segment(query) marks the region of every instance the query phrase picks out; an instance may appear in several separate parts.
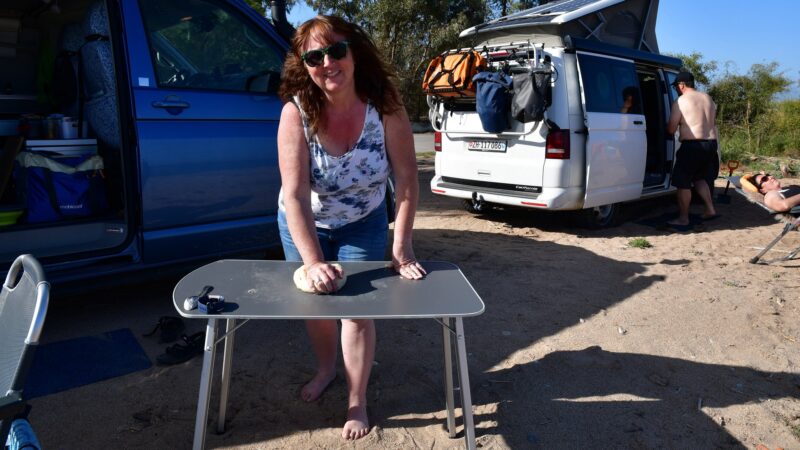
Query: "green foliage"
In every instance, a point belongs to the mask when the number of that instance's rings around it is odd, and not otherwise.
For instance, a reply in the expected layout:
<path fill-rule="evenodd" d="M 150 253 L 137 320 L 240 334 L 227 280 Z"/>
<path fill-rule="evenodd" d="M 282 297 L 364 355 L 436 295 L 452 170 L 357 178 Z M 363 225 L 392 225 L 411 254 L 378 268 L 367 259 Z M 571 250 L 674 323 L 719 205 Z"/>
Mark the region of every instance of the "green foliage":
<path fill-rule="evenodd" d="M 644 249 L 653 247 L 652 246 L 652 244 L 645 238 L 639 237 L 641 238 L 635 238 L 629 241 L 628 246 L 634 248 Z"/>
<path fill-rule="evenodd" d="M 716 71 L 718 66 L 717 61 L 703 61 L 702 53 L 694 52 L 688 55 L 677 53 L 672 54 L 666 53 L 669 55 L 681 59 L 683 63 L 682 70 L 692 73 L 695 78 L 697 87 L 702 88 L 709 86 L 711 79 Z"/>
<path fill-rule="evenodd" d="M 718 106 L 717 118 L 721 128 L 730 129 L 744 129 L 750 135 L 752 127 L 756 125 L 760 118 L 774 107 L 774 101 L 777 95 L 787 90 L 792 82 L 781 73 L 777 73 L 778 64 L 774 62 L 767 64 L 754 64 L 746 75 L 731 74 L 727 73 L 720 79 L 712 84 L 708 93 L 713 97 Z"/>
<path fill-rule="evenodd" d="M 245 0 L 245 1 L 249 6 L 257 11 L 260 15 L 264 16 L 267 9 L 268 9 L 268 5 L 266 1 L 258 0 Z"/>
<path fill-rule="evenodd" d="M 261 15 L 264 16 L 269 16 L 268 12 L 270 9 L 270 1 L 266 0 L 245 0 L 246 4 L 247 4 Z M 287 12 L 296 4 L 296 0 L 286 0 L 286 4 Z"/>

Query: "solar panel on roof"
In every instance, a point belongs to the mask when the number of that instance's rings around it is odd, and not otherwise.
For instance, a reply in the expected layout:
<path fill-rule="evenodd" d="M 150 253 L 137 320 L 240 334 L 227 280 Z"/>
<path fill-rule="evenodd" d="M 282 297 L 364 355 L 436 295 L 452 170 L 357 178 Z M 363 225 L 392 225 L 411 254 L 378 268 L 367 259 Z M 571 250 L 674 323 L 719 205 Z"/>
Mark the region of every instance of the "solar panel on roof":
<path fill-rule="evenodd" d="M 505 22 L 511 20 L 522 18 L 533 17 L 544 15 L 553 16 L 571 12 L 579 9 L 585 6 L 604 1 L 605 0 L 560 0 L 514 13 L 491 21 L 489 23 Z"/>
<path fill-rule="evenodd" d="M 598 2 L 603 0 L 564 0 L 546 4 L 532 8 L 522 12 L 526 15 L 536 15 L 544 13 L 551 14 L 565 13 L 574 11 L 582 7 Z"/>

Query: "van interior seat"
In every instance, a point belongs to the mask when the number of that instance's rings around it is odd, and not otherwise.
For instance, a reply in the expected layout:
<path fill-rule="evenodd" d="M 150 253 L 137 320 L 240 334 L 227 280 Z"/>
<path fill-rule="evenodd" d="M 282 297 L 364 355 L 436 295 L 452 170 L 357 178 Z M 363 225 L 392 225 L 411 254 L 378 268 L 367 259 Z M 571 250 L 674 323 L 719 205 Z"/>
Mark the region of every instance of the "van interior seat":
<path fill-rule="evenodd" d="M 89 7 L 83 22 L 83 33 L 86 40 L 80 53 L 84 71 L 84 85 L 86 102 L 85 107 L 87 120 L 95 132 L 99 140 L 113 149 L 119 149 L 121 145 L 121 137 L 119 119 L 119 109 L 116 93 L 116 81 L 111 41 L 109 40 L 110 30 L 105 0 L 98 0 Z"/>

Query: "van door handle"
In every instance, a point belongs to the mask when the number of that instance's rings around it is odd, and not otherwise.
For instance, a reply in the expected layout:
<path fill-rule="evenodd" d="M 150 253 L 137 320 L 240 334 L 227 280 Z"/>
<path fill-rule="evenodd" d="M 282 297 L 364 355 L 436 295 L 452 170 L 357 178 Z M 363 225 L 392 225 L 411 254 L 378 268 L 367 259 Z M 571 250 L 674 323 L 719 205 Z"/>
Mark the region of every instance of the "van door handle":
<path fill-rule="evenodd" d="M 168 109 L 185 109 L 191 106 L 188 102 L 177 100 L 168 100 L 164 100 L 151 102 L 153 107 Z"/>
<path fill-rule="evenodd" d="M 640 120 L 636 120 L 632 122 L 636 125 L 642 125 L 644 122 Z"/>

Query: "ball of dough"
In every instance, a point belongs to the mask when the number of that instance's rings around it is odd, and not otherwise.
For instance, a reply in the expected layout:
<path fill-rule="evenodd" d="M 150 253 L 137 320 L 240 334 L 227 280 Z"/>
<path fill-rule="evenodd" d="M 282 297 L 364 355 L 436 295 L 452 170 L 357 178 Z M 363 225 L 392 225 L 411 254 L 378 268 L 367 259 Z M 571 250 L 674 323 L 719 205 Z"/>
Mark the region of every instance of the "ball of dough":
<path fill-rule="evenodd" d="M 301 266 L 293 273 L 293 280 L 297 288 L 303 292 L 323 294 L 322 292 L 317 292 L 314 287 L 312 281 L 307 277 L 306 266 Z M 343 274 L 343 278 L 334 278 L 335 288 L 336 291 L 340 290 L 345 284 L 347 276 L 343 271 L 341 265 L 334 263 L 332 265 L 338 272 Z"/>

